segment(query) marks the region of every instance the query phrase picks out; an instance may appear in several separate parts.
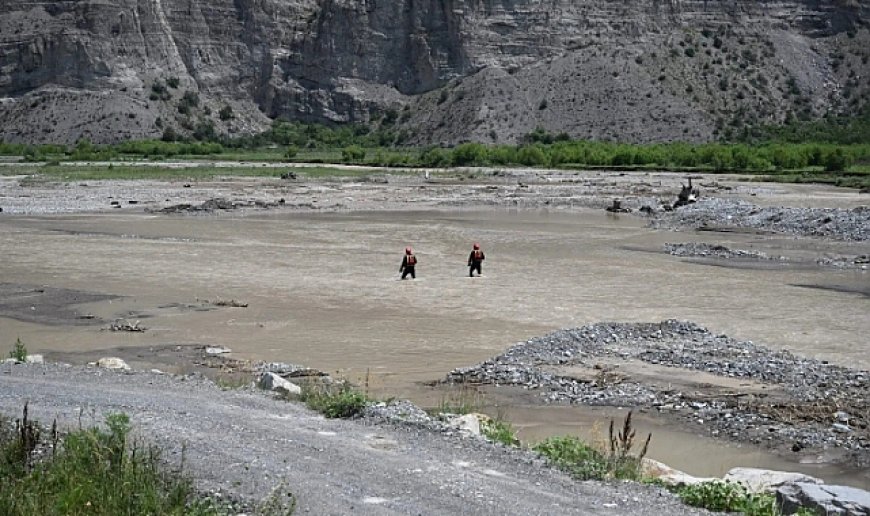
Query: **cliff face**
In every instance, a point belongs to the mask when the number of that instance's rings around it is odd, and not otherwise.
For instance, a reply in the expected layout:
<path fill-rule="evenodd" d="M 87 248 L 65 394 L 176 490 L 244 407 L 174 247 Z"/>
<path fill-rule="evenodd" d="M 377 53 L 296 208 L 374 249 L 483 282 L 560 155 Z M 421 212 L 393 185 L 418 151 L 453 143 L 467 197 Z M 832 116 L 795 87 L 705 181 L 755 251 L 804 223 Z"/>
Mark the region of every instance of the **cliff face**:
<path fill-rule="evenodd" d="M 167 127 L 184 134 L 211 125 L 219 132 L 246 133 L 262 128 L 274 117 L 326 122 L 369 121 L 389 112 L 406 141 L 454 143 L 466 139 L 513 141 L 538 126 L 582 137 L 615 138 L 642 141 L 677 139 L 704 140 L 757 120 L 781 120 L 789 114 L 810 117 L 857 106 L 868 93 L 870 33 L 865 25 L 869 9 L 867 3 L 716 1 L 435 0 L 149 0 L 35 2 L 7 0 L 0 5 L 0 137 L 8 141 L 74 141 L 82 136 L 98 141 L 159 136 Z"/>

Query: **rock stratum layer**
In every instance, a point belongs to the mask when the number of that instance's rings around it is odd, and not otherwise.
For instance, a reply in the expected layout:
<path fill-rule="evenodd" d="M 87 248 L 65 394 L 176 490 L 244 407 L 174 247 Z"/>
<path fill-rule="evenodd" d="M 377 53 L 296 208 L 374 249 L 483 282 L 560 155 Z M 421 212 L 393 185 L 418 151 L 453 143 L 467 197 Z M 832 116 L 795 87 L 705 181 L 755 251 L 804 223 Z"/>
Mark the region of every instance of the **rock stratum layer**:
<path fill-rule="evenodd" d="M 861 107 L 869 94 L 870 4 L 862 0 L 757 2 L 513 0 L 144 0 L 40 2 L 5 0 L 0 9 L 0 139 L 24 142 L 71 142 L 83 137 L 100 142 L 159 136 L 169 127 L 183 134 L 207 124 L 232 135 L 261 130 L 273 118 L 333 123 L 350 122 L 393 124 L 404 143 L 455 143 L 460 141 L 513 142 L 537 127 L 582 138 L 615 139 L 640 142 L 676 140 L 705 141 L 757 122 L 783 121 L 788 117 L 811 118 Z"/>

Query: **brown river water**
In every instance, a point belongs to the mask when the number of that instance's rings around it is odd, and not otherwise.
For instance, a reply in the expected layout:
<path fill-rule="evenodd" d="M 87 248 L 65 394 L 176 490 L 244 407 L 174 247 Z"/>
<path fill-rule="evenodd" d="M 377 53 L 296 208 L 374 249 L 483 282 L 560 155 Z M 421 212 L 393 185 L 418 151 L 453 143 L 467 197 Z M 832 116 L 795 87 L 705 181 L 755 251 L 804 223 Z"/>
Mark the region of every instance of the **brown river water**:
<path fill-rule="evenodd" d="M 10 344 L 19 336 L 33 353 L 71 352 L 175 344 L 224 345 L 238 358 L 299 363 L 359 380 L 368 373 L 371 390 L 379 394 L 409 398 L 431 407 L 437 394 L 420 382 L 441 378 L 449 369 L 472 364 L 496 354 L 515 343 L 556 329 L 603 321 L 652 322 L 673 318 L 696 321 L 716 332 L 848 366 L 870 370 L 867 336 L 870 332 L 870 272 L 815 267 L 810 262 L 825 252 L 868 253 L 870 246 L 755 235 L 652 231 L 639 218 L 592 212 L 468 211 L 328 214 L 264 214 L 175 217 L 128 213 L 0 218 L 0 281 L 51 286 L 117 295 L 117 299 L 80 306 L 77 310 L 107 319 L 129 316 L 149 329 L 143 333 L 101 331 L 99 326 L 47 325 L 0 318 L 0 342 Z M 641 418 L 641 423 L 655 429 L 652 456 L 696 475 L 720 475 L 735 465 L 796 469 L 870 488 L 870 479 L 828 466 L 797 465 L 750 448 L 718 442 Z M 566 407 L 538 407 L 508 403 L 505 409 L 527 439 L 558 433 L 587 431 L 592 422 L 620 412 Z M 686 261 L 661 252 L 664 242 L 709 242 L 809 260 L 800 266 L 767 262 L 723 267 L 722 262 Z M 398 268 L 405 245 L 413 246 L 420 260 L 417 281 L 399 281 Z M 483 278 L 468 279 L 465 261 L 474 241 L 480 241 L 487 255 Z M 179 306 L 203 300 L 232 299 L 249 303 L 249 307 L 196 312 Z"/>

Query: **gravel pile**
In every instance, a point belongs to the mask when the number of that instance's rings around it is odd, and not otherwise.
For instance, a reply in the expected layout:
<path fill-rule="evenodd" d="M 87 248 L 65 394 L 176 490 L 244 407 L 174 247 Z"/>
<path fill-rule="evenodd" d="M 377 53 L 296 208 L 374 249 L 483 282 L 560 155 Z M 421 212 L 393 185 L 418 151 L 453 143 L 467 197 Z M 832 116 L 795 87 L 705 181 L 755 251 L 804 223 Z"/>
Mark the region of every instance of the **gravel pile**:
<path fill-rule="evenodd" d="M 796 356 L 786 351 L 775 351 L 749 341 L 740 341 L 713 333 L 693 323 L 670 320 L 655 324 L 603 323 L 558 331 L 514 346 L 502 354 L 472 367 L 456 369 L 447 375 L 446 382 L 520 386 L 540 391 L 545 402 L 645 407 L 663 412 L 704 427 L 713 435 L 798 451 L 805 448 L 838 447 L 851 455 L 846 459 L 863 466 L 870 463 L 870 372 L 850 369 Z M 723 377 L 745 379 L 767 384 L 775 394 L 760 396 L 752 393 L 682 392 L 626 378 L 609 382 L 604 369 L 593 381 L 547 372 L 548 366 L 584 366 L 593 371 L 603 358 L 619 361 L 639 361 L 660 366 L 700 371 Z"/>
<path fill-rule="evenodd" d="M 659 228 L 676 229 L 684 227 L 701 228 L 707 226 L 728 226 L 757 229 L 801 236 L 814 236 L 856 241 L 864 241 L 870 239 L 870 207 L 864 206 L 851 209 L 823 208 L 762 207 L 742 200 L 711 198 L 705 198 L 693 204 L 685 206 L 671 212 L 657 213 L 652 225 Z"/>
<path fill-rule="evenodd" d="M 843 268 L 854 268 L 867 269 L 870 265 L 870 255 L 860 255 L 856 256 L 826 256 L 818 259 L 817 262 L 819 265 Z"/>
<path fill-rule="evenodd" d="M 732 249 L 722 245 L 702 243 L 665 243 L 664 250 L 672 255 L 680 257 L 708 257 L 726 259 L 746 259 L 769 260 L 783 260 L 784 258 L 779 256 L 773 257 L 759 251 L 736 249 Z"/>

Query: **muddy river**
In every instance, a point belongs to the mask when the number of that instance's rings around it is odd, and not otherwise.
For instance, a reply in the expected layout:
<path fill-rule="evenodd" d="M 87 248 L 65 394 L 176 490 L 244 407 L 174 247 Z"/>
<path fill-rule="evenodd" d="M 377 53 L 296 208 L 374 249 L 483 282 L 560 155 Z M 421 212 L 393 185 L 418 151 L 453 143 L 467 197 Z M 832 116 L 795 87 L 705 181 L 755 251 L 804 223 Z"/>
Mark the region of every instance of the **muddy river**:
<path fill-rule="evenodd" d="M 69 325 L 0 317 L 0 350 L 20 337 L 32 352 L 64 354 L 174 344 L 226 345 L 239 358 L 299 363 L 356 379 L 368 375 L 372 391 L 432 404 L 434 393 L 419 382 L 440 378 L 451 368 L 469 365 L 499 353 L 513 343 L 560 328 L 602 321 L 658 321 L 671 318 L 692 320 L 719 332 L 836 363 L 870 370 L 866 336 L 870 333 L 870 272 L 817 267 L 811 262 L 825 252 L 869 253 L 868 244 L 834 244 L 792 238 L 734 234 L 717 235 L 649 230 L 640 218 L 592 212 L 433 211 L 336 214 L 270 214 L 173 217 L 130 213 L 0 218 L 0 282 L 40 285 L 113 295 L 118 297 L 76 306 L 77 312 L 110 321 L 121 316 L 148 328 L 142 333 L 104 331 L 101 325 Z M 747 451 L 704 454 L 717 458 L 697 461 L 698 449 L 723 449 L 720 443 L 659 428 L 660 442 L 651 455 L 698 475 L 721 474 L 731 466 L 782 465 L 764 454 Z M 800 263 L 707 261 L 680 259 L 661 252 L 664 242 L 712 242 L 794 258 Z M 589 411 L 568 408 L 534 409 L 507 407 L 524 434 L 536 437 L 570 429 L 590 420 Z M 417 281 L 400 281 L 398 271 L 403 248 L 411 244 L 420 258 Z M 465 261 L 475 240 L 487 251 L 483 278 L 468 278 Z M 248 307 L 197 311 L 197 301 L 218 299 L 248 302 Z M 802 465 L 810 472 L 840 479 L 840 472 Z M 680 452 L 668 442 L 686 443 Z"/>

